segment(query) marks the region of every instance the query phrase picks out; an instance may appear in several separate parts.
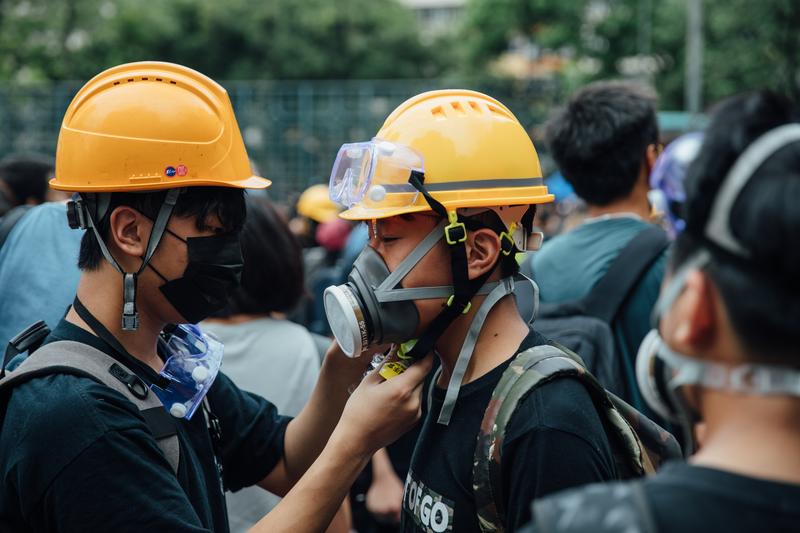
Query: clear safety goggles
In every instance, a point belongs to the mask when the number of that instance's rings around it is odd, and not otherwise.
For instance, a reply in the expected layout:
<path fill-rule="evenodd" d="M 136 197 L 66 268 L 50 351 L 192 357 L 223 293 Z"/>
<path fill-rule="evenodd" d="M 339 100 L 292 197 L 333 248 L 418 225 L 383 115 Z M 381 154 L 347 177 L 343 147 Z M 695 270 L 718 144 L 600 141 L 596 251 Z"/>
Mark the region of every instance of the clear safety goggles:
<path fill-rule="evenodd" d="M 331 173 L 329 187 L 331 199 L 349 208 L 358 203 L 366 207 L 402 207 L 414 204 L 419 193 L 413 186 L 408 183 L 412 171 L 424 172 L 423 156 L 410 147 L 376 138 L 370 141 L 344 144 L 339 150 Z"/>
<path fill-rule="evenodd" d="M 167 360 L 159 374 L 170 382 L 164 390 L 154 384 L 150 387 L 171 415 L 177 418 L 190 419 L 202 402 L 213 383 L 219 371 L 224 353 L 224 345 L 212 334 L 203 332 L 196 324 L 180 324 L 169 334 L 162 334 L 158 340 L 158 351 Z"/>

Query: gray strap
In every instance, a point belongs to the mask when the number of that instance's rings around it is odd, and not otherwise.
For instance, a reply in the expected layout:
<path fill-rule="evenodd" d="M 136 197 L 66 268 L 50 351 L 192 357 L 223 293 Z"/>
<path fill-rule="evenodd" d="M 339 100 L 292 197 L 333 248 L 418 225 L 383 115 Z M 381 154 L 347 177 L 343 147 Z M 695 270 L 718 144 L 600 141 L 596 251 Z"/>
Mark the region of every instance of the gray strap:
<path fill-rule="evenodd" d="M 750 252 L 733 235 L 730 228 L 730 218 L 733 205 L 741 192 L 755 172 L 767 159 L 780 149 L 789 144 L 800 141 L 800 124 L 793 123 L 774 128 L 753 141 L 738 158 L 725 178 L 713 203 L 705 230 L 706 237 L 716 244 L 730 252 L 743 257 L 750 257 Z"/>
<path fill-rule="evenodd" d="M 96 193 L 96 212 L 97 220 L 102 220 L 106 213 L 110 205 L 112 193 Z"/>
<path fill-rule="evenodd" d="M 434 287 L 404 288 L 393 289 L 376 294 L 378 301 L 382 303 L 390 302 L 438 298 L 447 298 L 454 294 L 454 286 L 436 286 Z M 481 288 L 475 295 L 484 295 L 489 293 L 501 282 L 490 282 L 485 284 Z"/>
<path fill-rule="evenodd" d="M 7 382 L 20 380 L 25 374 L 41 373 L 42 370 L 53 367 L 68 367 L 90 375 L 108 387 L 121 394 L 141 411 L 156 407 L 163 409 L 160 400 L 145 387 L 146 394 L 144 398 L 139 398 L 121 381 L 112 375 L 110 368 L 116 364 L 130 374 L 135 374 L 122 364 L 103 352 L 85 344 L 71 341 L 59 341 L 45 345 L 34 352 L 12 372 L 0 381 L 0 386 Z M 172 468 L 177 475 L 180 449 L 177 433 L 156 441 Z"/>
<path fill-rule="evenodd" d="M 705 267 L 711 260 L 711 254 L 706 249 L 701 249 L 689 258 L 670 279 L 667 285 L 662 291 L 651 313 L 651 322 L 653 329 L 657 329 L 661 317 L 673 304 L 677 298 L 683 291 L 685 287 L 685 280 L 691 272 Z"/>
<path fill-rule="evenodd" d="M 170 219 L 178 198 L 182 189 L 169 189 L 160 208 L 149 237 L 146 250 L 142 264 L 136 274 L 140 274 L 146 267 L 159 244 L 163 236 L 164 231 Z"/>
<path fill-rule="evenodd" d="M 104 240 L 99 231 L 92 215 L 88 212 L 88 224 L 95 236 L 97 242 L 102 254 L 111 265 L 120 273 L 124 275 L 125 272 L 110 252 Z"/>
<path fill-rule="evenodd" d="M 402 281 L 402 280 L 416 265 L 444 236 L 444 228 L 447 222 L 442 220 L 416 247 L 380 285 L 375 289 L 375 293 L 380 298 L 381 293 L 387 292 L 391 290 Z"/>
<path fill-rule="evenodd" d="M 448 425 L 456 402 L 463 378 L 474 350 L 475 345 L 485 320 L 490 310 L 501 299 L 514 291 L 514 281 L 512 276 L 504 279 L 488 294 L 475 315 L 461 349 L 450 379 L 443 404 L 437 422 L 443 425 Z"/>

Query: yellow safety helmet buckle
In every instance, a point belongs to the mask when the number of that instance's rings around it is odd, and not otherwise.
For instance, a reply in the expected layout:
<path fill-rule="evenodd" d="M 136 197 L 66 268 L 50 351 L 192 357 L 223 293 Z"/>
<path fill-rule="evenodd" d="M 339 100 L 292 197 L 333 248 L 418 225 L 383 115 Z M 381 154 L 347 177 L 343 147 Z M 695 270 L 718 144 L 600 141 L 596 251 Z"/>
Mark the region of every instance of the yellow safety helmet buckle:
<path fill-rule="evenodd" d="M 467 233 L 465 224 L 458 221 L 458 217 L 456 211 L 448 211 L 448 219 L 450 223 L 444 227 L 444 231 L 446 242 L 450 245 L 454 245 L 460 243 L 465 242 L 467 238 Z"/>

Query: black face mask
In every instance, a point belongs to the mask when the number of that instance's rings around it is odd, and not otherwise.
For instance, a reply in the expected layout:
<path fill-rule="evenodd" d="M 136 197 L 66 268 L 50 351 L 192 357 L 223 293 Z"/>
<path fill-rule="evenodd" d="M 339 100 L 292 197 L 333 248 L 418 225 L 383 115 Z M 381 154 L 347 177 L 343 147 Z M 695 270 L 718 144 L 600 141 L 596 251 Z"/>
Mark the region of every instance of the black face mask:
<path fill-rule="evenodd" d="M 152 270 L 166 282 L 159 288 L 173 307 L 179 312 L 188 323 L 197 323 L 225 307 L 232 293 L 239 285 L 244 264 L 238 232 L 204 237 L 191 237 L 184 239 L 166 229 L 169 234 L 186 243 L 188 250 L 188 264 L 182 277 L 169 281 L 150 264 Z"/>

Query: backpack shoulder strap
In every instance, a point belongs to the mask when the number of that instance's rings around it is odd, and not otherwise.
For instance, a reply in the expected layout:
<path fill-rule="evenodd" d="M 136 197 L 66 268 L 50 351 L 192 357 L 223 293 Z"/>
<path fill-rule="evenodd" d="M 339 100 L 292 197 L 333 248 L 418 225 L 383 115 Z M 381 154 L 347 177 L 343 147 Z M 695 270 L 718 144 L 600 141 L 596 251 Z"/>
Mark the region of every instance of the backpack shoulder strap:
<path fill-rule="evenodd" d="M 619 414 L 634 431 L 643 452 L 642 457 L 642 465 L 646 473 L 650 474 L 657 470 L 666 462 L 672 460 L 682 460 L 684 457 L 680 446 L 673 435 L 623 400 L 609 391 L 606 391 L 607 396 Z"/>
<path fill-rule="evenodd" d="M 597 317 L 609 324 L 614 320 L 622 305 L 639 281 L 670 243 L 663 229 L 655 225 L 651 225 L 639 233 L 623 248 L 606 273 L 582 301 L 586 314 Z"/>
<path fill-rule="evenodd" d="M 562 351 L 564 356 L 579 364 L 583 371 L 573 375 L 583 383 L 590 396 L 602 421 L 615 454 L 615 461 L 621 477 L 625 479 L 655 472 L 656 468 L 662 461 L 652 462 L 655 457 L 675 458 L 675 456 L 667 452 L 672 450 L 671 444 L 676 442 L 671 435 L 628 404 L 604 388 L 591 372 L 587 371 L 579 355 L 556 342 L 550 341 L 552 345 Z M 642 441 L 639 434 L 643 429 L 653 433 L 653 440 L 663 443 L 661 447 L 654 449 L 655 454 L 650 454 L 648 448 Z"/>
<path fill-rule="evenodd" d="M 623 478 L 637 477 L 655 470 L 635 430 L 628 421 L 617 409 L 606 391 L 585 367 L 577 354 L 556 343 L 534 347 L 518 354 L 505 370 L 493 392 L 483 418 L 476 445 L 473 464 L 473 489 L 481 531 L 504 532 L 504 515 L 502 488 L 502 450 L 507 426 L 521 400 L 537 387 L 557 378 L 572 377 L 579 380 L 586 388 L 609 436 L 617 465 Z"/>
<path fill-rule="evenodd" d="M 103 352 L 85 344 L 71 341 L 59 341 L 45 345 L 34 352 L 13 371 L 0 380 L 0 391 L 9 392 L 13 387 L 40 376 L 62 373 L 78 375 L 92 379 L 120 393 L 137 407 L 158 445 L 177 475 L 180 450 L 175 422 L 158 399 L 141 379 L 123 365 Z"/>
<path fill-rule="evenodd" d="M 475 449 L 473 467 L 473 491 L 476 502 L 479 524 L 482 531 L 504 531 L 504 518 L 503 498 L 501 493 L 502 481 L 502 449 L 506 427 L 519 403 L 528 393 L 538 386 L 557 377 L 567 375 L 576 375 L 586 372 L 582 365 L 568 356 L 558 347 L 551 345 L 540 345 L 519 353 L 505 370 L 493 392 L 482 421 Z"/>
<path fill-rule="evenodd" d="M 531 508 L 537 533 L 622 533 L 633 531 L 644 533 L 654 533 L 658 531 L 653 513 L 646 494 L 643 479 L 634 481 L 596 484 L 565 491 L 534 501 Z"/>

